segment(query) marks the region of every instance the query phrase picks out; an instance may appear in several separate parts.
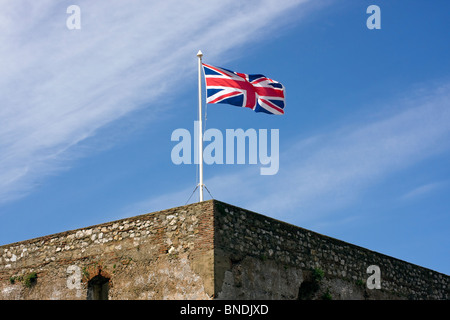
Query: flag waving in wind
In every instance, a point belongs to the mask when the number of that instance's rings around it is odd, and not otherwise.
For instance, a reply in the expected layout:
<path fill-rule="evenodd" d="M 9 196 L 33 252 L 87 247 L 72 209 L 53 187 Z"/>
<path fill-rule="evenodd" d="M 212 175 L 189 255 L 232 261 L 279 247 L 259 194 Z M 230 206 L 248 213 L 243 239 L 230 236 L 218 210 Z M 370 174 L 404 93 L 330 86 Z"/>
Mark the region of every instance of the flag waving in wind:
<path fill-rule="evenodd" d="M 284 114 L 285 99 L 284 98 L 284 86 L 280 83 L 264 76 L 260 74 L 253 75 L 240 73 L 202 63 L 205 76 L 207 93 L 207 103 L 225 103 L 241 107 L 249 108 L 257 112 L 262 112 L 279 115 Z"/>

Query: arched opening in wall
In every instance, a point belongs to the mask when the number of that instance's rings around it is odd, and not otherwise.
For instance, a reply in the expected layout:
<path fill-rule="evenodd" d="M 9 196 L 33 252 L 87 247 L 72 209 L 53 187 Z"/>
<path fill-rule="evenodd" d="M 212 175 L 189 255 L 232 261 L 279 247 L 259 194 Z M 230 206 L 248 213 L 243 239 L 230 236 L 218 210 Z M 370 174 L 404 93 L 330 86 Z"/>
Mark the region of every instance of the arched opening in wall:
<path fill-rule="evenodd" d="M 317 291 L 319 288 L 319 286 L 317 282 L 309 280 L 304 280 L 301 284 L 299 288 L 298 295 L 298 300 L 309 300 L 313 299 L 314 295 Z"/>
<path fill-rule="evenodd" d="M 99 274 L 88 281 L 87 301 L 88 300 L 108 300 L 109 282 L 110 279 L 103 276 Z"/>

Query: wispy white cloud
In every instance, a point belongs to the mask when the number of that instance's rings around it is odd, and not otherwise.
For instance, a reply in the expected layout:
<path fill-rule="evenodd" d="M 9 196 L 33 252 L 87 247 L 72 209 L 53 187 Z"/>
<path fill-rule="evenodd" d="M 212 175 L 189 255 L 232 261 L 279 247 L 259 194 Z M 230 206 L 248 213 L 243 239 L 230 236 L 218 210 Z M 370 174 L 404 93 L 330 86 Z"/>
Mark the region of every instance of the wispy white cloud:
<path fill-rule="evenodd" d="M 270 1 L 117 1 L 76 1 L 81 10 L 81 30 L 68 30 L 66 24 L 68 3 L 53 1 L 28 2 L 30 1 L 3 1 L 0 14 L 0 73 L 0 133 L 0 203 L 20 197 L 32 188 L 35 179 L 59 169 L 65 152 L 92 135 L 100 128 L 145 105 L 152 105 L 152 112 L 158 114 L 162 106 L 156 100 L 169 86 L 174 87 L 181 76 L 194 75 L 196 59 L 195 54 L 199 48 L 208 53 L 208 57 L 212 60 L 249 41 L 257 40 L 269 31 L 266 27 L 284 23 L 286 18 L 294 16 L 285 13 L 308 1 L 300 0 L 278 2 Z"/>
<path fill-rule="evenodd" d="M 323 134 L 299 140 L 291 139 L 291 145 L 280 153 L 280 170 L 276 176 L 259 176 L 259 169 L 248 165 L 243 169 L 236 165 L 234 173 L 218 174 L 204 181 L 215 198 L 287 221 L 314 221 L 319 224 L 321 219 L 329 214 L 335 213 L 357 201 L 369 187 L 390 178 L 396 174 L 429 158 L 450 150 L 450 85 L 446 84 L 436 89 L 426 90 L 407 101 L 388 101 L 384 107 L 385 116 L 374 121 L 362 120 L 358 123 L 353 122 Z M 190 187 L 170 194 L 145 200 L 133 207 L 130 212 L 152 211 L 174 206 L 182 205 L 192 191 Z M 409 196 L 428 191 L 437 185 L 429 185 L 411 192 Z M 345 217 L 346 221 L 355 221 L 358 217 Z"/>
<path fill-rule="evenodd" d="M 425 184 L 417 187 L 409 191 L 403 195 L 402 195 L 400 199 L 405 200 L 413 200 L 426 195 L 432 192 L 437 190 L 442 187 L 443 187 L 448 184 L 447 183 L 446 181 L 437 181 L 439 182 L 434 182 Z"/>
<path fill-rule="evenodd" d="M 289 215 L 295 214 L 302 216 L 316 217 L 322 213 L 334 212 L 358 199 L 368 186 L 388 178 L 400 171 L 419 163 L 423 160 L 450 149 L 450 109 L 450 85 L 446 84 L 441 87 L 423 92 L 421 96 L 409 94 L 416 97 L 408 101 L 391 101 L 383 108 L 387 112 L 385 117 L 373 122 L 351 123 L 339 129 L 305 141 L 301 141 L 279 156 L 285 167 L 280 167 L 277 185 L 272 185 L 271 190 L 276 190 L 249 204 L 253 208 L 267 212 L 285 212 Z M 403 111 L 395 113 L 389 112 L 389 108 Z M 291 211 L 296 208 L 295 213 Z"/>

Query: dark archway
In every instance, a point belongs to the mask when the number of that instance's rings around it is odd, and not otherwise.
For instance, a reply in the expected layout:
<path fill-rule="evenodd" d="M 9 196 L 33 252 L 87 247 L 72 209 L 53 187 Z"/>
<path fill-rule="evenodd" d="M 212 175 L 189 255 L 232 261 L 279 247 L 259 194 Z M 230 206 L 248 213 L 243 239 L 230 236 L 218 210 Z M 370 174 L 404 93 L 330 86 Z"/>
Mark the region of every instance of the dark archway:
<path fill-rule="evenodd" d="M 99 274 L 88 281 L 87 301 L 88 300 L 108 300 L 109 282 L 110 279 L 103 276 Z"/>

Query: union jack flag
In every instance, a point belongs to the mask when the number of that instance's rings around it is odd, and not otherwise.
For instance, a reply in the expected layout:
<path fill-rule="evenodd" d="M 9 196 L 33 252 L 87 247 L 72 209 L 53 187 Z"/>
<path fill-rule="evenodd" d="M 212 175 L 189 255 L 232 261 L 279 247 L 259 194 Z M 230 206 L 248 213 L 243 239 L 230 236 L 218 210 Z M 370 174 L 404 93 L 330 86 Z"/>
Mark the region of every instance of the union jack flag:
<path fill-rule="evenodd" d="M 284 114 L 284 108 L 285 104 L 284 97 L 284 86 L 280 83 L 264 76 L 260 74 L 246 74 L 234 72 L 226 69 L 213 66 L 203 63 L 203 67 L 205 76 L 207 92 L 207 103 L 225 103 L 241 107 L 249 108 L 257 112 L 264 112 L 270 114 L 275 114 L 279 115 Z"/>

